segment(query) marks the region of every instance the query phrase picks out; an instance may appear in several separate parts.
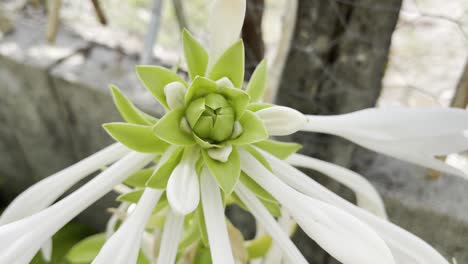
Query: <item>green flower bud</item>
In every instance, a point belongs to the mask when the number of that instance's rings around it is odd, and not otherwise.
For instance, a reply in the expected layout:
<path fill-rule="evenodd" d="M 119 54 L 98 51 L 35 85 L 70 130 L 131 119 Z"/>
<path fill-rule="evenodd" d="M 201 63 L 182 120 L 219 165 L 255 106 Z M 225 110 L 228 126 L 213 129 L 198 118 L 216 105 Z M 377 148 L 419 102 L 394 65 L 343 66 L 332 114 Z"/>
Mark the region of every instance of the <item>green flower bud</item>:
<path fill-rule="evenodd" d="M 231 138 L 234 129 L 235 115 L 235 111 L 224 96 L 216 93 L 211 93 L 196 99 L 189 103 L 185 115 L 189 125 L 197 136 L 206 141 L 218 143 Z"/>

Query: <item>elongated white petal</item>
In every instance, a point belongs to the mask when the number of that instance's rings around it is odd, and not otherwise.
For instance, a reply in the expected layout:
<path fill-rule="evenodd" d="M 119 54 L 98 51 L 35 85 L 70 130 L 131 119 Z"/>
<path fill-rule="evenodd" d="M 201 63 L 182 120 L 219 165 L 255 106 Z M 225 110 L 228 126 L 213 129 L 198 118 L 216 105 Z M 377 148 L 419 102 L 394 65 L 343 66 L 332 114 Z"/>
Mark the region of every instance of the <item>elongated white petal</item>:
<path fill-rule="evenodd" d="M 203 210 L 211 252 L 213 264 L 233 264 L 235 263 L 225 221 L 224 208 L 219 187 L 206 167 L 204 168 L 201 177 L 201 187 Z"/>
<path fill-rule="evenodd" d="M 164 87 L 164 91 L 166 98 L 167 103 L 170 109 L 175 109 L 179 108 L 184 107 L 184 99 L 186 91 L 185 87 L 182 83 L 178 82 L 171 82 Z"/>
<path fill-rule="evenodd" d="M 299 264 L 303 263 L 307 264 L 307 261 L 294 244 L 289 237 L 287 232 L 286 232 L 281 228 L 273 217 L 263 205 L 241 182 L 236 185 L 235 191 L 243 202 L 248 208 L 250 211 L 266 230 L 283 251 L 285 255 L 291 263 Z"/>
<path fill-rule="evenodd" d="M 239 150 L 241 161 L 241 166 L 244 171 L 258 183 L 275 197 L 280 203 L 288 209 L 305 232 L 330 254 L 340 261 L 347 264 L 370 264 L 377 263 L 394 264 L 393 256 L 384 241 L 369 227 L 353 216 L 335 207 L 313 198 L 304 195 L 296 191 L 281 181 L 271 173 L 249 153 L 243 150 Z"/>
<path fill-rule="evenodd" d="M 91 264 L 106 264 L 110 263 L 119 264 L 131 264 L 136 263 L 138 256 L 141 241 L 145 226 L 152 211 L 164 191 L 148 188 L 146 188 L 135 209 L 129 217 L 112 237 L 108 240 L 100 251 L 98 255 Z"/>
<path fill-rule="evenodd" d="M 356 193 L 357 201 L 357 205 L 377 215 L 386 219 L 387 215 L 385 209 L 382 199 L 374 187 L 370 183 L 369 181 L 362 176 L 352 171 L 334 164 L 323 161 L 310 157 L 299 154 L 292 154 L 286 161 L 294 166 L 307 168 L 315 170 L 325 174 L 348 187 Z"/>
<path fill-rule="evenodd" d="M 30 187 L 16 198 L 4 211 L 0 218 L 0 225 L 7 224 L 33 214 L 47 207 L 60 197 L 67 190 L 79 181 L 93 172 L 100 169 L 124 156 L 131 151 L 119 143 L 116 143 L 82 160 L 77 163 L 42 180 Z"/>
<path fill-rule="evenodd" d="M 334 116 L 307 116 L 308 121 L 302 130 L 332 134 L 343 137 L 367 148 L 387 155 L 433 169 L 467 178 L 467 175 L 435 158 L 435 156 L 448 154 L 468 150 L 468 140 L 464 132 L 468 127 L 468 111 L 454 108 L 432 108 L 422 109 L 400 108 L 385 108 L 381 109 L 373 108 L 342 115 Z"/>
<path fill-rule="evenodd" d="M 279 264 L 284 263 L 287 261 L 286 260 L 283 256 L 280 245 L 278 243 L 274 242 L 273 243 L 271 247 L 268 251 L 268 252 L 263 259 L 263 264 Z M 289 233 L 291 228 L 292 222 L 293 222 L 289 213 L 288 210 L 283 207 L 281 209 L 281 215 L 279 219 L 278 218 L 278 222 L 280 226 L 285 233 Z"/>
<path fill-rule="evenodd" d="M 62 227 L 82 211 L 110 191 L 112 187 L 123 181 L 126 177 L 142 168 L 150 162 L 154 158 L 155 154 L 144 154 L 132 152 L 114 164 L 77 190 L 63 199 L 46 209 L 33 215 L 0 227 L 0 263 L 11 263 L 20 255 L 33 257 L 43 243 L 48 239 Z"/>
<path fill-rule="evenodd" d="M 246 0 L 215 0 L 212 7 L 208 22 L 208 31 L 210 39 L 209 43 L 210 47 L 209 53 L 210 57 L 210 65 L 213 65 L 224 51 L 238 39 L 243 25 L 246 9 Z"/>
<path fill-rule="evenodd" d="M 180 214 L 185 215 L 195 210 L 199 204 L 200 194 L 198 176 L 196 172 L 196 162 L 199 156 L 198 154 L 199 150 L 194 148 L 194 150 L 188 150 L 192 153 L 187 154 L 187 151 L 181 161 L 176 167 L 172 173 L 167 184 L 167 198 L 172 209 Z"/>
<path fill-rule="evenodd" d="M 264 153 L 265 158 L 268 160 L 276 176 L 294 188 L 305 194 L 337 206 L 359 218 L 373 228 L 387 243 L 390 247 L 397 263 L 428 264 L 448 264 L 444 257 L 428 244 L 424 241 L 414 235 L 392 223 L 374 215 L 350 203 L 324 187 L 300 171 L 269 154 Z"/>
<path fill-rule="evenodd" d="M 41 254 L 44 259 L 46 262 L 50 262 L 52 258 L 53 243 L 51 238 L 50 238 L 42 245 L 41 250 Z"/>
<path fill-rule="evenodd" d="M 307 121 L 305 116 L 297 110 L 290 108 L 282 106 L 274 106 L 257 111 L 256 113 L 264 123 L 264 124 L 270 136 L 282 136 L 292 134 L 298 131 L 303 128 Z"/>
<path fill-rule="evenodd" d="M 227 145 L 227 146 L 220 148 L 212 148 L 207 151 L 209 156 L 213 159 L 223 162 L 226 162 L 228 159 L 232 151 L 232 145 Z"/>
<path fill-rule="evenodd" d="M 171 210 L 167 215 L 166 220 L 164 225 L 164 229 L 161 241 L 161 246 L 157 260 L 157 264 L 171 264 L 175 262 L 179 241 L 183 230 L 184 216 L 176 212 Z"/>

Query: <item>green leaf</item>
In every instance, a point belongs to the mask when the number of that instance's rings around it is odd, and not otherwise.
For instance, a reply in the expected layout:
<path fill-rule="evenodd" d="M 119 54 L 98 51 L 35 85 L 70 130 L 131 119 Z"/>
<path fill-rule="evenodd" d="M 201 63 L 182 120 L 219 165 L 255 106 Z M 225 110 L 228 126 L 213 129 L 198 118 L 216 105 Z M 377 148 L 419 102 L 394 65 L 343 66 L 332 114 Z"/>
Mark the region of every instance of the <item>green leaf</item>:
<path fill-rule="evenodd" d="M 247 242 L 246 243 L 246 247 L 249 257 L 249 259 L 253 259 L 258 258 L 265 256 L 268 252 L 272 244 L 272 238 L 268 235 L 264 235 L 254 240 Z"/>
<path fill-rule="evenodd" d="M 180 82 L 186 86 L 186 82 L 178 75 L 174 72 L 167 69 L 163 67 L 157 66 L 137 66 L 136 69 L 137 74 L 140 80 L 144 85 L 163 106 L 167 109 L 169 109 L 164 91 L 164 87 L 168 84 L 172 82 Z"/>
<path fill-rule="evenodd" d="M 255 102 L 260 101 L 263 97 L 267 81 L 267 65 L 266 60 L 262 60 L 257 66 L 247 86 L 247 92 L 250 96 L 251 100 L 251 102 Z"/>
<path fill-rule="evenodd" d="M 166 161 L 160 161 L 165 163 L 159 167 L 159 169 L 154 172 L 150 179 L 146 182 L 146 186 L 157 189 L 165 189 L 168 181 L 172 172 L 181 160 L 184 148 L 183 147 L 179 147 L 172 153 Z"/>
<path fill-rule="evenodd" d="M 89 237 L 81 241 L 72 248 L 68 253 L 66 257 L 69 262 L 73 263 L 91 263 L 98 254 L 100 250 L 106 242 L 106 233 L 101 233 Z"/>
<path fill-rule="evenodd" d="M 215 93 L 218 89 L 218 88 L 215 82 L 205 77 L 199 76 L 197 76 L 193 81 L 188 90 L 185 96 L 185 101 L 186 105 L 193 100 L 205 95 L 212 93 Z"/>
<path fill-rule="evenodd" d="M 260 110 L 268 108 L 274 106 L 273 104 L 265 103 L 250 103 L 249 105 L 248 103 L 247 110 L 253 111 L 251 112 L 256 112 Z"/>
<path fill-rule="evenodd" d="M 242 172 L 240 177 L 240 181 L 256 195 L 259 199 L 275 202 L 277 202 L 275 198 L 263 188 L 253 180 L 246 174 Z"/>
<path fill-rule="evenodd" d="M 297 151 L 302 148 L 302 145 L 295 143 L 283 142 L 271 140 L 265 140 L 258 142 L 254 143 L 254 145 L 258 147 L 283 160 L 289 157 L 289 156 Z"/>
<path fill-rule="evenodd" d="M 268 138 L 268 133 L 265 127 L 263 122 L 257 115 L 250 111 L 246 110 L 242 117 L 239 121 L 242 127 L 243 131 L 241 135 L 237 138 L 229 141 L 228 143 L 235 145 L 242 145 L 249 144 L 257 142 L 262 141 Z"/>
<path fill-rule="evenodd" d="M 114 102 L 123 119 L 130 123 L 142 125 L 152 125 L 156 123 L 158 119 L 151 116 L 138 109 L 116 86 L 112 85 L 110 87 Z"/>
<path fill-rule="evenodd" d="M 137 172 L 133 174 L 124 181 L 125 184 L 130 186 L 133 187 L 145 187 L 148 180 L 152 175 L 154 171 L 154 168 L 147 168 L 149 169 L 144 169 Z"/>
<path fill-rule="evenodd" d="M 202 203 L 199 203 L 199 205 L 196 211 L 196 215 L 197 223 L 200 234 L 201 240 L 205 246 L 209 246 L 208 236 L 206 226 L 203 210 Z"/>
<path fill-rule="evenodd" d="M 184 116 L 185 109 L 176 109 L 166 114 L 153 128 L 154 133 L 160 138 L 165 141 L 171 144 L 181 146 L 192 145 L 196 144 L 196 143 L 191 133 L 187 133 L 180 127 L 181 121 Z"/>
<path fill-rule="evenodd" d="M 128 123 L 108 123 L 103 125 L 104 128 L 110 136 L 121 143 L 129 148 L 138 152 L 151 153 L 161 153 L 165 151 L 170 145 L 161 140 L 153 134 L 153 130 L 151 126 L 146 126 Z"/>
<path fill-rule="evenodd" d="M 183 41 L 184 52 L 189 71 L 189 75 L 192 81 L 197 76 L 203 76 L 205 75 L 208 62 L 208 55 L 206 51 L 196 39 L 185 29 L 182 31 Z"/>
<path fill-rule="evenodd" d="M 140 188 L 142 189 L 137 189 L 133 191 L 123 194 L 117 197 L 116 201 L 123 202 L 134 203 L 134 204 L 138 203 L 139 200 L 143 194 L 144 190 L 144 188 Z"/>
<path fill-rule="evenodd" d="M 221 87 L 217 89 L 219 93 L 225 96 L 229 103 L 232 107 L 234 109 L 236 120 L 239 120 L 243 115 L 250 99 L 248 94 L 240 89 L 232 88 Z"/>
<path fill-rule="evenodd" d="M 223 54 L 214 65 L 209 75 L 209 79 L 216 80 L 220 79 L 223 77 L 229 78 L 236 88 L 241 88 L 243 83 L 244 77 L 244 46 L 242 40 L 239 40 L 230 47 Z"/>
<path fill-rule="evenodd" d="M 212 159 L 208 154 L 206 149 L 202 149 L 203 156 L 205 163 L 210 171 L 214 176 L 218 184 L 224 192 L 227 195 L 231 194 L 234 188 L 237 183 L 240 176 L 240 159 L 236 148 L 234 146 L 227 162 L 222 162 Z"/>

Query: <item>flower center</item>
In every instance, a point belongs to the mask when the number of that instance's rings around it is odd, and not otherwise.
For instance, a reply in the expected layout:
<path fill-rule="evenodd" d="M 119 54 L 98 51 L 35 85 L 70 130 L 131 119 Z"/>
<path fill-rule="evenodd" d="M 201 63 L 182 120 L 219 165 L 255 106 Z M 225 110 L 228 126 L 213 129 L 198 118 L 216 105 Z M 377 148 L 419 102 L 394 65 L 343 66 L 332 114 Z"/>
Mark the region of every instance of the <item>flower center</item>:
<path fill-rule="evenodd" d="M 195 134 L 202 139 L 212 142 L 218 143 L 229 139 L 232 135 L 234 127 L 235 117 L 234 110 L 224 96 L 214 93 L 210 93 L 191 102 L 188 106 L 186 112 L 186 117 L 190 126 Z"/>

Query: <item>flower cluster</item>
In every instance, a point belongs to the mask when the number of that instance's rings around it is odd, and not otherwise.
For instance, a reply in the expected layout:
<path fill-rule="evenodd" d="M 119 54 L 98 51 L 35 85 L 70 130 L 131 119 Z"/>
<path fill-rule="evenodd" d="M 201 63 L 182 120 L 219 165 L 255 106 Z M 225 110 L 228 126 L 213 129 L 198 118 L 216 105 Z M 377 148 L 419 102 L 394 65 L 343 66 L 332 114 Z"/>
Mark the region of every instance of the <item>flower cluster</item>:
<path fill-rule="evenodd" d="M 222 264 L 245 263 L 250 260 L 265 263 L 308 263 L 288 236 L 289 229 L 296 223 L 313 239 L 339 261 L 348 264 L 384 263 L 448 264 L 446 260 L 435 250 L 423 241 L 386 220 L 386 213 L 380 196 L 365 178 L 345 168 L 295 153 L 301 145 L 271 140 L 270 136 L 287 135 L 300 130 L 338 135 L 370 149 L 418 164 L 465 177 L 463 173 L 436 159 L 436 155 L 452 153 L 468 149 L 468 140 L 462 132 L 468 128 L 468 112 L 455 109 L 369 109 L 339 116 L 320 116 L 304 115 L 294 109 L 263 103 L 261 99 L 267 83 L 267 62 L 260 62 L 248 83 L 244 86 L 244 49 L 242 41 L 238 39 L 245 11 L 245 0 L 217 0 L 212 15 L 211 44 L 209 52 L 187 31 L 183 31 L 183 47 L 189 78 L 185 78 L 166 68 L 157 66 L 138 66 L 136 70 L 140 80 L 167 112 L 159 119 L 140 110 L 114 85 L 111 90 L 115 104 L 125 122 L 104 124 L 105 131 L 119 142 L 35 184 L 15 199 L 0 218 L 0 263 L 27 264 L 41 248 L 45 258 L 51 258 L 51 236 L 83 210 L 114 188 L 123 194 L 117 199 L 122 203 L 109 222 L 107 236 L 90 260 L 94 264 L 116 263 L 129 264 L 143 258 L 158 264 L 187 263 L 209 263 Z M 254 215 L 260 227 L 256 238 L 247 242 L 225 217 L 225 207 L 233 202 Z M 357 206 L 346 201 L 308 177 L 293 166 L 313 169 L 328 175 L 356 192 Z M 90 174 L 109 165 L 100 174 L 66 197 L 53 204 L 66 190 Z"/>

